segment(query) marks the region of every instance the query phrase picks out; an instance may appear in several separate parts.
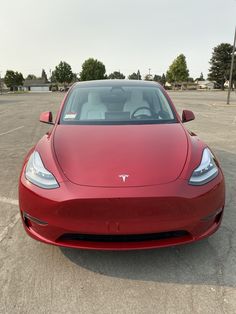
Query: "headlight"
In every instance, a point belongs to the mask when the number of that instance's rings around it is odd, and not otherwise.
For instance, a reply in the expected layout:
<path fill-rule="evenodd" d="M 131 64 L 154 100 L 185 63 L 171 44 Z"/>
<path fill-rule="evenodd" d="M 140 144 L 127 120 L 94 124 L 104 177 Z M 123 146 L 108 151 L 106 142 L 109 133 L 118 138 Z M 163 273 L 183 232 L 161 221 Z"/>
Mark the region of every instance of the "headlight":
<path fill-rule="evenodd" d="M 36 151 L 34 152 L 33 152 L 28 161 L 26 169 L 25 174 L 26 179 L 32 183 L 42 188 L 48 189 L 52 189 L 60 187 L 59 186 L 59 185 L 55 178 L 44 166 L 40 156 L 38 152 Z"/>
<path fill-rule="evenodd" d="M 214 160 L 214 156 L 208 148 L 205 148 L 203 152 L 202 159 L 200 164 L 193 172 L 191 177 L 189 181 L 189 184 L 194 185 L 202 185 L 207 183 L 213 179 L 217 176 L 219 171 L 217 166 Z"/>

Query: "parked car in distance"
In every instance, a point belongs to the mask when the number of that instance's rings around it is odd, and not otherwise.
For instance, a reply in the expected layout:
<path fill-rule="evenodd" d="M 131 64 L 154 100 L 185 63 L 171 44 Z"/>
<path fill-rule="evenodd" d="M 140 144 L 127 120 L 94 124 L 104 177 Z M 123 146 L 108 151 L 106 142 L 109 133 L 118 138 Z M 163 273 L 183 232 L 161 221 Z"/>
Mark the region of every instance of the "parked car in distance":
<path fill-rule="evenodd" d="M 62 87 L 58 90 L 61 92 L 67 92 L 69 89 L 69 87 Z"/>

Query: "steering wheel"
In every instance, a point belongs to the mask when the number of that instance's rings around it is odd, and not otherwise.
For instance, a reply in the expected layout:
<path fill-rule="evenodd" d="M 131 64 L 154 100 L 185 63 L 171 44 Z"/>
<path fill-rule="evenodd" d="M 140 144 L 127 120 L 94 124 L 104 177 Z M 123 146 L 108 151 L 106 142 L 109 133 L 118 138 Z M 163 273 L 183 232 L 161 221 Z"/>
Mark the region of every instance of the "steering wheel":
<path fill-rule="evenodd" d="M 152 117 L 153 116 L 153 112 L 150 107 L 144 106 L 140 106 L 142 107 L 139 107 L 135 110 L 134 111 L 131 116 L 131 119 L 140 119 L 144 118 L 143 119 Z M 144 109 L 148 110 L 151 114 L 152 115 L 143 114 L 135 115 L 138 111 L 142 110 Z"/>

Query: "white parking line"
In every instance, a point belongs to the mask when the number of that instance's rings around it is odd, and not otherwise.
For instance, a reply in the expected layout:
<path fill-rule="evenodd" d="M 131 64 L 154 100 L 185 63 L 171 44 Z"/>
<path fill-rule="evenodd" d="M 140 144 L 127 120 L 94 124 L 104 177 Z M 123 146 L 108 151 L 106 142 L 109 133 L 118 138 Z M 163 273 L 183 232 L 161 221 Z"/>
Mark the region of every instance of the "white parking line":
<path fill-rule="evenodd" d="M 18 206 L 18 200 L 13 199 L 5 197 L 1 197 L 0 195 L 0 202 L 4 203 Z"/>
<path fill-rule="evenodd" d="M 14 227 L 20 218 L 20 214 L 18 211 L 17 213 L 14 217 L 11 223 L 6 226 L 0 233 L 0 242 L 5 238 L 9 230 L 10 229 Z M 12 199 L 5 197 L 0 197 L 0 202 L 3 203 L 14 205 L 18 206 L 18 200 Z"/>
<path fill-rule="evenodd" d="M 2 110 L 4 111 L 0 111 L 0 114 L 2 114 L 9 111 L 10 110 Z"/>
<path fill-rule="evenodd" d="M 0 133 L 0 136 L 8 134 L 13 132 L 22 128 L 24 128 L 24 126 L 21 126 L 16 128 L 3 133 Z"/>

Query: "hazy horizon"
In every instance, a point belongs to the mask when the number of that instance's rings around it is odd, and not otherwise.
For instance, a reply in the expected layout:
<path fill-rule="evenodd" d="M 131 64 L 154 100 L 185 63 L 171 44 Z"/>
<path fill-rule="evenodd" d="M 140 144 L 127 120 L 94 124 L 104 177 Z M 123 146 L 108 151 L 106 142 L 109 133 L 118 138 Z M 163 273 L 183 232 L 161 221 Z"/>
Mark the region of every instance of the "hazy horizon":
<path fill-rule="evenodd" d="M 204 1 L 168 0 L 164 1 L 152 0 L 143 1 L 139 0 L 121 0 L 117 1 L 101 0 L 88 1 L 82 0 L 68 0 L 65 5 L 63 0 L 51 1 L 35 1 L 25 0 L 8 2 L 1 0 L 0 21 L 1 36 L 0 63 L 0 71 L 3 78 L 7 69 L 21 72 L 25 76 L 32 74 L 40 76 L 43 68 L 48 73 L 61 61 L 67 61 L 72 67 L 73 72 L 79 73 L 83 62 L 90 57 L 96 58 L 104 63 L 108 74 L 116 70 L 122 72 L 127 76 L 139 69 L 142 76 L 148 73 L 148 69 L 151 68 L 151 74 L 163 75 L 177 55 L 183 53 L 186 57 L 191 77 L 198 77 L 202 71 L 206 78 L 213 47 L 223 42 L 233 43 L 234 29 L 236 21 L 236 0 L 212 0 Z"/>

